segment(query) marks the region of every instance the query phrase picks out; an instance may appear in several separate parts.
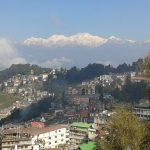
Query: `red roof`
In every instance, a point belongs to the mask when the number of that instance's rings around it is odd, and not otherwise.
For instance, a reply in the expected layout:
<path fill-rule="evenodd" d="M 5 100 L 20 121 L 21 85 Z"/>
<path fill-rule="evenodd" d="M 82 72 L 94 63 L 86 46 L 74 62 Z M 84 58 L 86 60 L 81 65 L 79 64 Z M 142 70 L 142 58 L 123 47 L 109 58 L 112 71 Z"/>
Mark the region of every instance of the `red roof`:
<path fill-rule="evenodd" d="M 31 127 L 44 128 L 45 126 L 46 125 L 42 122 L 31 122 Z"/>
<path fill-rule="evenodd" d="M 148 78 L 140 76 L 134 76 L 136 77 L 131 77 L 131 80 L 137 80 L 146 81 L 150 80 Z"/>
<path fill-rule="evenodd" d="M 48 127 L 40 128 L 32 128 L 34 127 L 30 128 L 29 128 L 31 135 L 36 135 L 44 133 L 53 131 L 58 130 L 63 128 L 67 128 L 69 126 L 65 125 L 59 125 L 61 124 L 57 125 L 52 125 Z"/>

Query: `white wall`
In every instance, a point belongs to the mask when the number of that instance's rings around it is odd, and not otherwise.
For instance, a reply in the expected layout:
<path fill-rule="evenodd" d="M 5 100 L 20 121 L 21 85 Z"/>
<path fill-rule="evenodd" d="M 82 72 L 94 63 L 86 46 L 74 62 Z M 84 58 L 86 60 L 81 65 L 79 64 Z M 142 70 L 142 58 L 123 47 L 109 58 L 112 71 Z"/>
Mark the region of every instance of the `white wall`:
<path fill-rule="evenodd" d="M 69 136 L 69 132 L 66 128 L 61 128 L 57 130 L 44 133 L 42 133 L 38 135 L 33 136 L 32 140 L 32 144 L 35 144 L 35 141 L 38 140 L 43 140 L 45 144 L 41 144 L 43 143 L 39 144 L 44 148 L 54 148 L 58 146 L 58 145 L 65 144 L 68 140 L 69 142 L 69 137 L 67 139 L 66 136 Z"/>

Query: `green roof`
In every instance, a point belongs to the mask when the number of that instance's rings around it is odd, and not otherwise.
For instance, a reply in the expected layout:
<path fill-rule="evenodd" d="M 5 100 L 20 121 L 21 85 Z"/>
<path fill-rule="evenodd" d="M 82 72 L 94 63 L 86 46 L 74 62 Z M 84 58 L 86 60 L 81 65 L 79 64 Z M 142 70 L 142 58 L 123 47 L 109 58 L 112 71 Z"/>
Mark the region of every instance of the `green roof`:
<path fill-rule="evenodd" d="M 82 150 L 93 150 L 94 149 L 96 145 L 95 146 L 95 142 L 90 142 L 86 144 L 79 145 L 79 148 Z"/>
<path fill-rule="evenodd" d="M 87 128 L 87 129 L 91 127 L 93 125 L 91 123 L 79 122 L 75 122 L 71 124 L 71 127 L 82 128 Z"/>

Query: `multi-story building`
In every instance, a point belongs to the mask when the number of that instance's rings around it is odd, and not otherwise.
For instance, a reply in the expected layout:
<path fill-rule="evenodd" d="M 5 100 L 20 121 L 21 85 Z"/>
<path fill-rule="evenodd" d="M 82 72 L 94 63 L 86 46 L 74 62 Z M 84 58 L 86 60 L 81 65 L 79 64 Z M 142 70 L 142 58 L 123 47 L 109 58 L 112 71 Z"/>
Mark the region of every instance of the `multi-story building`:
<path fill-rule="evenodd" d="M 103 81 L 107 83 L 111 83 L 113 81 L 112 76 L 113 75 L 102 75 L 99 77 L 100 81 Z"/>
<path fill-rule="evenodd" d="M 0 145 L 0 149 L 5 150 L 37 150 L 51 148 L 57 148 L 58 146 L 62 146 L 66 144 L 69 140 L 69 133 L 68 126 L 66 125 L 51 125 L 53 126 L 45 127 L 26 127 L 26 128 L 22 126 L 13 126 L 1 128 L 0 133 L 0 140 L 1 138 Z"/>
<path fill-rule="evenodd" d="M 90 124 L 82 122 L 75 122 L 71 124 L 70 127 L 70 133 L 69 138 L 70 136 L 70 142 L 71 146 L 75 149 L 79 146 L 77 145 L 84 143 L 88 141 L 88 129 L 93 125 L 91 124 Z"/>
<path fill-rule="evenodd" d="M 1 128 L 1 147 L 0 149 L 5 150 L 32 150 L 32 146 L 30 134 L 28 130 L 24 130 L 24 128 L 20 126 L 10 126 L 12 127 Z"/>
<path fill-rule="evenodd" d="M 42 128 L 33 128 L 31 129 L 32 141 L 32 145 L 40 145 L 40 147 L 45 149 L 48 148 L 56 148 L 61 145 L 65 145 L 68 141 L 69 143 L 69 133 L 68 126 L 66 125 L 53 125 L 48 127 Z"/>
<path fill-rule="evenodd" d="M 135 106 L 134 108 L 134 112 L 140 119 L 145 120 L 150 120 L 150 106 L 145 106 L 147 105 L 143 106 L 145 105 L 140 106 L 139 104 L 139 106 Z"/>
<path fill-rule="evenodd" d="M 95 88 L 95 84 L 88 84 L 86 85 L 80 85 L 74 88 L 73 87 L 69 87 L 67 93 L 69 95 L 94 95 L 96 93 Z"/>
<path fill-rule="evenodd" d="M 98 128 L 102 127 L 107 124 L 110 120 L 110 116 L 111 114 L 106 111 L 101 112 L 103 113 L 98 113 L 94 115 L 94 120 L 93 127 L 96 129 L 100 129 Z"/>
<path fill-rule="evenodd" d="M 79 91 L 75 88 L 69 87 L 67 93 L 69 95 L 75 95 L 79 94 Z"/>

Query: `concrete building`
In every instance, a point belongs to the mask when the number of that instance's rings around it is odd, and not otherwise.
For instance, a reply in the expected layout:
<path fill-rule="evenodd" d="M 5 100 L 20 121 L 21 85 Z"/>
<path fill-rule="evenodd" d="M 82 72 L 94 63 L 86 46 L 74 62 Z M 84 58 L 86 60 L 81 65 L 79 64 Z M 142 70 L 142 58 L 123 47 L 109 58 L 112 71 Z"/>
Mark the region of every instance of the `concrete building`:
<path fill-rule="evenodd" d="M 100 81 L 105 81 L 107 83 L 111 83 L 113 81 L 112 76 L 113 75 L 102 75 L 99 77 Z"/>
<path fill-rule="evenodd" d="M 138 105 L 140 106 L 135 106 L 134 108 L 134 112 L 140 119 L 145 120 L 150 120 L 150 105 Z"/>
<path fill-rule="evenodd" d="M 30 134 L 28 130 L 24 130 L 24 128 L 20 126 L 10 126 L 12 127 L 1 128 L 1 138 L 2 136 L 1 141 L 1 147 L 0 149 L 5 150 L 32 150 L 32 146 Z"/>
<path fill-rule="evenodd" d="M 69 134 L 70 139 L 70 143 L 74 149 L 77 149 L 78 145 L 84 143 L 88 141 L 88 129 L 93 125 L 91 124 L 90 124 L 82 122 L 75 122 L 71 124 L 70 127 L 70 136 Z"/>
<path fill-rule="evenodd" d="M 146 84 L 149 80 L 150 79 L 145 77 L 139 76 L 134 76 L 132 77 L 131 78 L 131 82 L 146 82 Z"/>
<path fill-rule="evenodd" d="M 111 114 L 110 114 L 106 111 L 104 111 L 100 113 L 94 115 L 94 121 L 93 126 L 95 129 L 99 129 L 99 128 L 104 126 L 104 124 L 105 126 L 107 122 L 108 123 L 110 119 Z"/>
<path fill-rule="evenodd" d="M 42 128 L 37 128 L 33 129 L 33 127 L 31 131 L 32 141 L 32 145 L 40 145 L 40 148 L 45 148 L 43 149 L 50 148 L 57 148 L 58 146 L 66 144 L 68 141 L 69 143 L 69 133 L 68 126 L 66 125 L 53 125 L 48 127 Z"/>
<path fill-rule="evenodd" d="M 35 127 L 31 127 L 17 126 L 14 125 L 14 126 L 5 127 L 1 128 L 0 133 L 1 140 L 0 145 L 0 149 L 5 150 L 37 150 L 44 149 L 57 148 L 66 144 L 69 142 L 69 133 L 68 126 L 66 125 L 54 125 L 47 127 L 40 128 Z"/>

